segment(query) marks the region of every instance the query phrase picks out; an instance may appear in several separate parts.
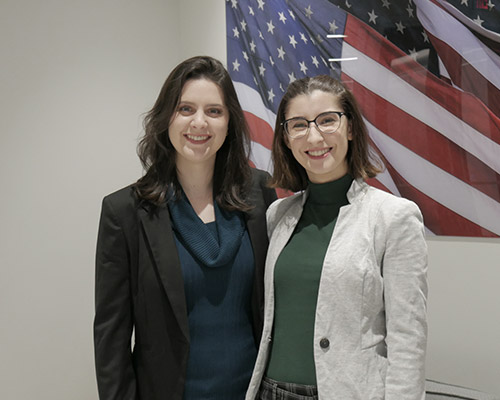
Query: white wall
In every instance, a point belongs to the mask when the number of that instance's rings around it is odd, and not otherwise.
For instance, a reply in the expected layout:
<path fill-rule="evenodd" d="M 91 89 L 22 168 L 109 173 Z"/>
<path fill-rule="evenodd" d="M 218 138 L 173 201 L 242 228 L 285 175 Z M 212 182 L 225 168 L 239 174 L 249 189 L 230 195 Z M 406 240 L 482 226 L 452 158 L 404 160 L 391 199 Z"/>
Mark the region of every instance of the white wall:
<path fill-rule="evenodd" d="M 141 114 L 151 107 L 167 74 L 181 59 L 180 25 L 178 0 L 145 0 L 140 2 L 127 0 L 2 0 L 0 4 L 0 185 L 2 191 L 0 213 L 0 400 L 48 399 L 59 400 L 97 399 L 93 360 L 92 329 L 95 243 L 101 200 L 104 195 L 134 181 L 142 172 L 134 150 L 141 131 Z"/>
<path fill-rule="evenodd" d="M 0 215 L 0 399 L 85 400 L 97 398 L 94 374 L 92 341 L 94 250 L 101 198 L 106 194 L 134 181 L 142 172 L 134 150 L 141 131 L 141 114 L 151 107 L 169 70 L 184 58 L 198 54 L 208 54 L 225 62 L 225 33 L 224 2 L 220 0 L 148 0 L 144 1 L 48 0 L 2 0 L 0 7 L 0 47 L 2 62 L 0 70 L 0 180 L 2 191 Z M 500 346 L 497 339 L 500 332 L 500 297 L 496 291 L 500 276 L 500 240 L 429 238 L 429 276 L 430 280 L 428 377 L 500 393 Z"/>

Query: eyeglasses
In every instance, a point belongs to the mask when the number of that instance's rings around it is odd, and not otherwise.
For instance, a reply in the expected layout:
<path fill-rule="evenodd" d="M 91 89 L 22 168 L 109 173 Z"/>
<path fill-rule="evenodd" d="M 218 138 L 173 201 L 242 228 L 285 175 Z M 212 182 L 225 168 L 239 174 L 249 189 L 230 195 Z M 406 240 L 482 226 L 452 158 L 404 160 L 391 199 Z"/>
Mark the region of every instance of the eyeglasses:
<path fill-rule="evenodd" d="M 319 131 L 324 134 L 332 134 L 341 126 L 341 117 L 348 113 L 336 111 L 329 111 L 320 114 L 313 120 L 307 120 L 306 118 L 300 117 L 292 118 L 287 120 L 282 123 L 285 131 L 290 138 L 294 139 L 302 137 L 308 134 L 311 122 L 312 123 L 313 121 Z"/>

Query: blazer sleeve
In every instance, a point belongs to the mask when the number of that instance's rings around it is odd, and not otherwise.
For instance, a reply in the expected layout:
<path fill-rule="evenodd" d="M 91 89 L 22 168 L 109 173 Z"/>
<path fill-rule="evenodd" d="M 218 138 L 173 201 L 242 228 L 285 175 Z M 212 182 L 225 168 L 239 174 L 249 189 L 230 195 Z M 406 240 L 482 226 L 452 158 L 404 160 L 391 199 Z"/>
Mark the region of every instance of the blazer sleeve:
<path fill-rule="evenodd" d="M 426 305 L 428 288 L 427 283 L 427 247 L 424 234 L 423 220 L 419 209 L 414 203 L 404 200 L 397 203 L 390 211 L 389 223 L 386 227 L 386 240 L 382 266 L 386 319 L 387 368 L 385 400 L 423 400 L 425 396 L 425 360 L 427 333 Z"/>
<path fill-rule="evenodd" d="M 123 229 L 114 212 L 109 198 L 105 198 L 103 202 L 99 227 L 96 254 L 95 299 L 94 342 L 96 375 L 100 400 L 136 400 L 138 397 L 136 393 L 136 381 L 131 352 L 131 337 L 133 328 L 132 307 L 130 280 L 129 251 Z"/>

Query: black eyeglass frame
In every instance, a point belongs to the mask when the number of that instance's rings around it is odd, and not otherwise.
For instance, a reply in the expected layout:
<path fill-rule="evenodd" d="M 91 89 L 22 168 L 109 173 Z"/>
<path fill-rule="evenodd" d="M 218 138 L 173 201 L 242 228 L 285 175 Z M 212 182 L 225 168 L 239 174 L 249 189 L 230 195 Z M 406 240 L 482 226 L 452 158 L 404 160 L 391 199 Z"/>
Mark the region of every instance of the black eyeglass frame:
<path fill-rule="evenodd" d="M 341 121 L 342 116 L 346 116 L 348 118 L 349 114 L 345 112 L 335 111 L 327 111 L 317 115 L 313 120 L 308 120 L 303 117 L 297 117 L 291 118 L 286 120 L 281 123 L 286 134 L 291 138 L 299 138 L 305 136 L 309 133 L 310 127 L 311 122 L 313 122 L 318 130 L 323 134 L 332 134 L 336 132 L 340 126 L 336 128 L 333 132 L 323 132 L 317 123 L 317 119 L 326 114 L 330 114 L 332 113 L 337 114 L 340 118 Z M 308 127 L 304 134 L 299 136 L 291 136 L 288 132 L 288 122 L 297 119 L 301 119 L 307 121 Z"/>

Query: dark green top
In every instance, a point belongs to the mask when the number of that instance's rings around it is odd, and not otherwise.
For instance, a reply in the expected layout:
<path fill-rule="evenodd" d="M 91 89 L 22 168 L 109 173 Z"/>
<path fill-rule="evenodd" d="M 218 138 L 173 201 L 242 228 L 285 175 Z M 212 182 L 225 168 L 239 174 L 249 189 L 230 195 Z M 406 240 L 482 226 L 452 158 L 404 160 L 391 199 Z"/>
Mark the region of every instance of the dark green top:
<path fill-rule="evenodd" d="M 310 385 L 316 385 L 316 379 L 313 349 L 315 315 L 318 292 L 323 262 L 333 231 L 340 208 L 348 203 L 346 195 L 352 182 L 350 174 L 335 181 L 322 184 L 309 183 L 309 195 L 304 206 L 303 212 L 293 234 L 276 262 L 274 274 L 275 303 L 273 337 L 269 362 L 266 373 L 267 377 L 278 381 Z"/>

